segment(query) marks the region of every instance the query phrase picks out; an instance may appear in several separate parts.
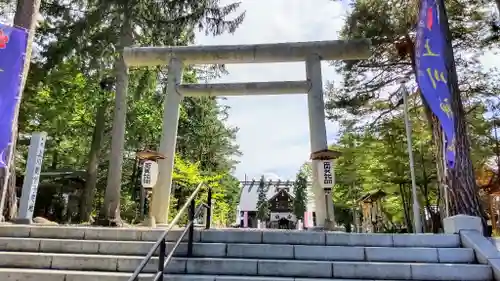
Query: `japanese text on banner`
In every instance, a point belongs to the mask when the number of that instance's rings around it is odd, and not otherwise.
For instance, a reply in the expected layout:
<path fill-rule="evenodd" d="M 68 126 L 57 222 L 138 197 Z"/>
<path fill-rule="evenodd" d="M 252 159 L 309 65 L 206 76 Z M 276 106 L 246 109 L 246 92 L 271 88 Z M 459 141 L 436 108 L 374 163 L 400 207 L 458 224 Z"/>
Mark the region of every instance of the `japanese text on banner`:
<path fill-rule="evenodd" d="M 455 132 L 454 117 L 450 107 L 451 96 L 447 81 L 447 74 L 445 60 L 442 53 L 445 45 L 445 39 L 442 32 L 439 20 L 439 9 L 445 7 L 439 7 L 435 0 L 421 0 L 421 5 L 417 30 L 415 51 L 417 74 L 417 82 L 422 94 L 433 113 L 437 116 L 446 138 L 446 159 L 449 167 L 453 169 L 455 162 Z"/>

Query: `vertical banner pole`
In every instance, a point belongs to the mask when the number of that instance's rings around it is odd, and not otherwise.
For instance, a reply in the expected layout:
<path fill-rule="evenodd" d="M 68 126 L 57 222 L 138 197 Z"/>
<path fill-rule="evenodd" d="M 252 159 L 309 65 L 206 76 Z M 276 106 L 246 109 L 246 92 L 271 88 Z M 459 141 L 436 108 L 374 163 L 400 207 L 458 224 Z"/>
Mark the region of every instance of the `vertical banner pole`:
<path fill-rule="evenodd" d="M 445 217 L 449 217 L 449 193 L 447 181 L 448 176 L 447 175 L 448 171 L 446 157 L 446 137 L 444 133 L 444 131 L 442 135 L 443 147 L 443 187 L 444 191 L 445 207 Z"/>
<path fill-rule="evenodd" d="M 422 232 L 420 212 L 420 208 L 417 194 L 417 190 L 415 174 L 414 161 L 412 146 L 411 123 L 409 119 L 408 98 L 408 93 L 406 89 L 405 84 L 406 80 L 401 81 L 401 89 L 403 97 L 404 105 L 404 115 L 406 132 L 407 140 L 407 146 L 410 165 L 410 169 L 412 188 L 413 205 L 414 227 L 414 233 L 420 233 Z"/>

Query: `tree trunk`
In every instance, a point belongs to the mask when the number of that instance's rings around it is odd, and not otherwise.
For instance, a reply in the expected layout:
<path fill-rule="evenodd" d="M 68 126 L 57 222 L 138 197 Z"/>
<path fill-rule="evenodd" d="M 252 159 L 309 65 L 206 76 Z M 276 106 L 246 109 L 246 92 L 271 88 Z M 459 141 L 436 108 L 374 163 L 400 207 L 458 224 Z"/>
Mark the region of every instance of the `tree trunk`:
<path fill-rule="evenodd" d="M 15 159 L 12 159 L 11 161 L 9 181 L 8 184 L 5 197 L 5 208 L 3 214 L 2 214 L 5 220 L 8 221 L 14 220 L 17 216 L 18 202 L 17 197 L 18 199 L 18 190 L 16 187 Z M 2 182 L 4 179 L 2 177 Z M 15 145 L 15 140 L 14 143 Z M 2 172 L 3 174 L 3 169 Z"/>
<path fill-rule="evenodd" d="M 139 165 L 140 159 L 137 157 L 135 157 L 134 162 L 132 169 L 132 173 L 130 176 L 130 190 L 132 190 L 131 200 L 134 201 L 135 201 L 138 199 L 137 188 L 139 186 L 138 181 L 140 180 L 139 175 Z"/>
<path fill-rule="evenodd" d="M 411 218 L 409 214 L 410 212 L 410 207 L 408 202 L 408 198 L 409 196 L 407 194 L 405 185 L 403 183 L 399 183 L 400 195 L 402 200 L 403 208 L 403 213 L 408 233 L 413 233 L 413 226 Z"/>
<path fill-rule="evenodd" d="M 435 153 L 434 157 L 436 161 L 437 171 L 437 182 L 439 186 L 438 190 L 439 194 L 437 202 L 439 206 L 439 213 L 441 218 L 445 218 L 447 216 L 446 211 L 446 202 L 445 193 L 446 195 L 445 185 L 447 184 L 446 180 L 446 175 L 444 175 L 444 163 L 445 161 L 443 152 L 445 148 L 443 141 L 443 131 L 436 116 L 431 113 L 429 122 L 432 127 L 432 132 L 434 145 L 435 149 Z M 427 106 L 426 110 L 431 111 Z"/>
<path fill-rule="evenodd" d="M 120 45 L 118 49 L 120 53 L 115 63 L 116 78 L 116 90 L 112 131 L 112 137 L 109 168 L 105 196 L 105 200 L 100 214 L 101 220 L 101 224 L 105 225 L 122 226 L 120 215 L 121 183 L 122 179 L 123 152 L 125 143 L 126 118 L 127 106 L 128 70 L 123 57 L 123 52 L 124 47 L 129 46 L 133 44 L 133 32 L 129 12 L 127 10 L 124 15 L 123 23 L 121 31 Z"/>
<path fill-rule="evenodd" d="M 99 159 L 106 121 L 106 115 L 107 103 L 103 102 L 98 108 L 96 113 L 95 124 L 90 151 L 89 151 L 86 181 L 80 200 L 80 221 L 85 222 L 90 221 L 93 208 L 93 204 L 98 176 Z"/>
<path fill-rule="evenodd" d="M 5 170 L 4 168 L 0 173 L 0 190 L 4 185 L 5 180 L 9 181 L 6 190 L 1 190 L 0 193 L 2 198 L 0 198 L 0 214 L 2 217 L 0 220 L 11 220 L 16 216 L 17 210 L 17 196 L 16 183 L 15 160 L 15 155 L 18 131 L 18 125 L 17 123 L 20 105 L 29 69 L 31 58 L 33 40 L 37 22 L 37 17 L 39 9 L 42 0 L 18 0 L 14 20 L 14 25 L 17 26 L 22 27 L 28 30 L 28 37 L 27 46 L 25 54 L 25 60 L 21 79 L 19 101 L 15 110 L 12 139 L 12 144 L 9 152 L 11 156 L 10 163 L 10 172 L 7 180 Z"/>
<path fill-rule="evenodd" d="M 50 169 L 54 171 L 56 170 L 58 165 L 57 166 L 58 162 L 58 152 L 56 148 L 53 152 L 52 157 L 52 161 Z"/>
<path fill-rule="evenodd" d="M 481 206 L 472 163 L 470 156 L 470 142 L 466 126 L 465 113 L 461 98 L 455 64 L 453 51 L 451 34 L 448 23 L 448 19 L 443 0 L 440 0 L 436 2 L 440 7 L 438 10 L 440 14 L 440 25 L 446 39 L 443 54 L 448 80 L 448 85 L 451 95 L 451 109 L 454 117 L 455 133 L 455 167 L 448 172 L 451 197 L 450 199 L 451 206 L 450 210 L 452 214 L 463 214 L 480 217 L 486 234 L 487 226 L 486 215 Z"/>

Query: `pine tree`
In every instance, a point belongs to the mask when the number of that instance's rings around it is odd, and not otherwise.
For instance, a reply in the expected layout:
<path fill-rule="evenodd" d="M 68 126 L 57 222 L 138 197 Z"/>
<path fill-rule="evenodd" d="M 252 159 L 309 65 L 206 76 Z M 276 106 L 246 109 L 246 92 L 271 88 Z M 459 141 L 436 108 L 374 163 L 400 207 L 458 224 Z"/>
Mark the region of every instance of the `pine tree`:
<path fill-rule="evenodd" d="M 452 214 L 464 214 L 482 218 L 483 227 L 485 231 L 488 229 L 486 214 L 481 204 L 470 153 L 470 140 L 467 127 L 466 113 L 460 92 L 452 43 L 452 36 L 448 21 L 448 16 L 446 10 L 444 1 L 438 1 L 439 12 L 438 19 L 445 32 L 446 43 L 443 49 L 443 56 L 445 61 L 451 97 L 451 109 L 455 122 L 455 154 L 456 166 L 448 172 L 448 183 L 451 188 L 451 199 Z"/>
<path fill-rule="evenodd" d="M 265 180 L 264 176 L 262 176 L 259 183 L 258 189 L 257 214 L 257 219 L 264 221 L 268 220 L 269 216 L 269 204 L 267 196 L 267 189 L 265 186 Z"/>
<path fill-rule="evenodd" d="M 416 66 L 414 29 L 416 25 L 418 10 L 418 1 L 399 1 L 362 0 L 353 2 L 353 7 L 340 34 L 341 39 L 370 38 L 377 47 L 370 59 L 336 63 L 344 79 L 340 86 L 329 85 L 330 90 L 327 106 L 329 118 L 340 121 L 346 130 L 351 131 L 365 126 L 367 118 L 374 120 L 367 127 L 373 128 L 392 118 L 395 112 L 401 109 L 402 100 L 394 99 L 397 93 L 390 88 L 401 76 L 412 76 L 412 81 L 417 71 Z M 484 71 L 480 61 L 474 58 L 497 45 L 498 28 L 491 24 L 497 20 L 483 8 L 487 3 L 480 1 L 469 1 L 461 0 L 447 2 L 450 31 L 446 41 L 450 46 L 452 41 L 454 52 L 460 54 L 466 52 L 471 55 L 452 61 L 453 56 L 447 55 L 448 79 L 452 93 L 452 109 L 456 124 L 456 168 L 452 171 L 448 171 L 448 184 L 451 190 L 452 213 L 461 213 L 483 217 L 483 223 L 487 222 L 481 209 L 468 149 L 470 144 L 466 130 L 474 129 L 464 123 L 480 111 L 491 93 L 496 93 L 497 88 L 491 88 L 498 80 L 497 70 Z M 439 122 L 423 98 L 415 103 L 424 109 L 424 114 L 435 148 L 436 177 L 440 183 L 445 181 L 443 174 L 443 136 Z M 440 210 L 444 210 L 444 196 L 439 196 Z M 435 185 L 441 195 L 444 191 L 440 185 Z M 400 5 L 401 9 L 394 9 L 395 5 Z M 452 63 L 457 70 L 452 72 Z M 415 94 L 421 96 L 420 92 L 416 90 Z M 439 18 L 444 21 L 444 15 Z M 456 71 L 460 74 L 457 79 Z M 463 85 L 475 85 L 470 87 Z"/>
<path fill-rule="evenodd" d="M 304 214 L 306 210 L 307 198 L 307 176 L 303 170 L 301 169 L 297 175 L 294 184 L 294 191 L 293 208 L 293 212 L 297 218 L 303 220 L 304 218 Z"/>
<path fill-rule="evenodd" d="M 122 168 L 124 162 L 123 153 L 125 146 L 125 132 L 129 133 L 127 124 L 131 120 L 129 110 L 133 102 L 126 92 L 142 85 L 135 85 L 133 79 L 129 86 L 129 76 L 137 75 L 141 72 L 137 68 L 130 72 L 121 54 L 123 48 L 135 45 L 179 46 L 193 44 L 195 29 L 205 30 L 206 34 L 220 35 L 226 32 L 234 32 L 244 19 L 244 13 L 236 14 L 239 3 L 220 4 L 218 0 L 212 1 L 169 1 L 115 0 L 105 1 L 101 0 L 77 1 L 67 4 L 63 1 L 57 0 L 42 5 L 45 21 L 41 29 L 54 35 L 54 40 L 38 39 L 43 49 L 41 55 L 51 57 L 43 67 L 50 70 L 61 62 L 77 53 L 82 64 L 92 68 L 97 60 L 103 56 L 98 53 L 107 54 L 108 71 L 115 74 L 116 81 L 114 101 L 113 123 L 111 133 L 111 149 L 108 154 L 109 164 L 106 190 L 99 221 L 104 225 L 121 225 L 120 206 L 123 185 Z M 164 80 L 157 67 L 157 71 L 146 71 L 148 78 L 142 81 L 155 81 L 160 85 Z M 165 205 L 169 205 L 169 198 L 165 198 Z M 74 18 L 71 22 L 67 18 Z"/>

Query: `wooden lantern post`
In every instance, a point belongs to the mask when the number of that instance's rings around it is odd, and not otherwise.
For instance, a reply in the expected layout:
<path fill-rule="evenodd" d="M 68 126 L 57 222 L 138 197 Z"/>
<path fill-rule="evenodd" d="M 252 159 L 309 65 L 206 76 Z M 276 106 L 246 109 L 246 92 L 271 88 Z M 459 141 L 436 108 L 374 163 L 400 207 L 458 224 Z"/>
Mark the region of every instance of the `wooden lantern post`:
<path fill-rule="evenodd" d="M 156 223 L 154 218 L 152 215 L 151 204 L 152 194 L 152 190 L 157 181 L 158 175 L 158 166 L 157 161 L 160 159 L 165 159 L 165 156 L 158 152 L 149 150 L 136 152 L 136 156 L 139 160 L 142 165 L 140 200 L 140 214 L 142 218 L 144 215 L 145 202 L 148 200 L 149 204 L 148 216 L 144 222 L 144 224 L 151 227 L 155 227 Z"/>
<path fill-rule="evenodd" d="M 332 190 L 335 183 L 334 160 L 341 156 L 341 152 L 327 149 L 311 153 L 310 158 L 312 161 L 313 173 L 317 173 L 318 184 L 322 188 L 324 193 L 325 207 L 326 216 L 324 226 L 325 230 L 334 230 L 335 226 L 334 209 L 332 197 Z M 317 210 L 321 207 L 316 204 L 316 210 Z M 315 192 L 320 192 L 320 190 L 315 190 Z M 316 203 L 320 200 L 315 200 L 315 204 Z"/>

